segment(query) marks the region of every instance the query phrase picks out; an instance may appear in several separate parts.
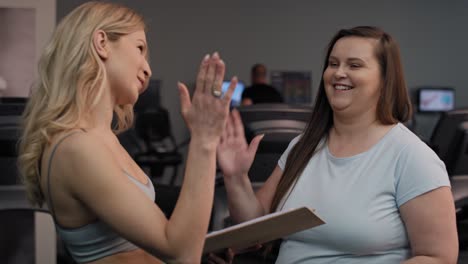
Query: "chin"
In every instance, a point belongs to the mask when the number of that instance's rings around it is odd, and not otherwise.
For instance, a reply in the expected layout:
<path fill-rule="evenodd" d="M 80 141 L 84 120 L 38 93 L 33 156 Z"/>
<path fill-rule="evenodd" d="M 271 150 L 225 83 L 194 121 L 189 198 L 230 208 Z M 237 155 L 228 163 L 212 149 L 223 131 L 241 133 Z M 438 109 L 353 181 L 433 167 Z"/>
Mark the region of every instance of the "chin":
<path fill-rule="evenodd" d="M 138 88 L 136 91 L 132 91 L 132 93 L 130 93 L 127 97 L 128 101 L 127 104 L 131 104 L 134 105 L 137 101 L 139 97 L 140 93 L 139 94 Z"/>
<path fill-rule="evenodd" d="M 352 104 L 349 102 L 345 102 L 338 100 L 336 101 L 329 102 L 331 107 L 334 111 L 341 111 L 346 109 Z"/>
<path fill-rule="evenodd" d="M 134 106 L 138 100 L 138 96 L 136 97 L 132 100 L 129 102 L 127 103 L 133 105 Z"/>
<path fill-rule="evenodd" d="M 334 106 L 331 107 L 333 112 L 336 113 L 342 113 L 346 112 L 346 109 L 348 108 L 344 107 L 332 107 Z"/>
<path fill-rule="evenodd" d="M 129 95 L 125 97 L 118 101 L 118 104 L 121 105 L 129 105 L 127 104 L 135 105 L 138 99 L 138 95 L 134 96 L 136 95 Z"/>

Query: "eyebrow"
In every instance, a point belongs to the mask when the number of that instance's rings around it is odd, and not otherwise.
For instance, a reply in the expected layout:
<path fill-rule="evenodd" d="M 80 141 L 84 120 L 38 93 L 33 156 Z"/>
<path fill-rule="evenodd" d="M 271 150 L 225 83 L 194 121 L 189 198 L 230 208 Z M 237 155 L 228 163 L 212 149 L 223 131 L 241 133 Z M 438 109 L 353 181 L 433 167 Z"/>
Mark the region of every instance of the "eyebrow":
<path fill-rule="evenodd" d="M 145 40 L 140 38 L 139 38 L 136 40 L 142 42 L 146 47 L 147 45 L 147 44 Z"/>
<path fill-rule="evenodd" d="M 354 57 L 349 57 L 351 58 L 347 58 L 346 61 L 359 61 L 366 62 L 365 60 L 360 58 Z M 338 60 L 339 60 L 339 59 L 333 56 L 329 56 L 329 59 Z"/>
<path fill-rule="evenodd" d="M 349 61 L 357 61 L 355 60 L 360 61 L 366 62 L 365 61 L 364 59 L 351 57 L 351 58 L 346 59 Z"/>

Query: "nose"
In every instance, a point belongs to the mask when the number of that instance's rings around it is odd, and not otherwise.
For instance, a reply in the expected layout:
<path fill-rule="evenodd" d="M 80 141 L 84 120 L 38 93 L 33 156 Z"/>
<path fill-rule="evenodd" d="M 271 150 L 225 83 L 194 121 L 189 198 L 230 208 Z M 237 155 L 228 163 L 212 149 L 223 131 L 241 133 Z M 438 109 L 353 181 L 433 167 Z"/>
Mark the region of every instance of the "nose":
<path fill-rule="evenodd" d="M 146 60 L 143 71 L 146 78 L 149 79 L 152 75 L 151 69 L 147 61 Z"/>
<path fill-rule="evenodd" d="M 343 69 L 343 66 L 341 66 L 337 68 L 334 74 L 336 78 L 345 78 L 347 75 L 345 69 Z"/>

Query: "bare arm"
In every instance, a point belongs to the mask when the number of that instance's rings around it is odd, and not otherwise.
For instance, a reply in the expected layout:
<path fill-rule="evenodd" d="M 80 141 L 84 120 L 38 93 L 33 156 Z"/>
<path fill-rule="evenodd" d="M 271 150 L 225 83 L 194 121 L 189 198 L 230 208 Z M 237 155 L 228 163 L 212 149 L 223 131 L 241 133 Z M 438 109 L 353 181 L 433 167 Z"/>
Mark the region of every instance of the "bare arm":
<path fill-rule="evenodd" d="M 225 178 L 225 183 L 228 199 L 229 209 L 231 216 L 235 222 L 239 223 L 262 216 L 270 212 L 270 209 L 274 194 L 282 174 L 282 170 L 277 165 L 267 180 L 257 192 L 254 192 L 252 185 L 247 174 L 245 174 L 239 178 L 231 177 L 233 178 Z"/>
<path fill-rule="evenodd" d="M 205 236 L 207 232 L 213 199 L 216 150 L 229 110 L 229 104 L 236 81 L 234 80 L 224 98 L 215 98 L 212 94 L 212 88 L 221 89 L 221 84 L 224 77 L 224 64 L 216 54 L 202 62 L 197 80 L 197 87 L 191 102 L 187 88 L 182 84 L 178 84 L 181 95 L 182 113 L 192 134 L 189 150 L 184 180 L 179 198 L 171 218 L 167 219 L 158 207 L 124 176 L 113 156 L 98 140 L 88 135 L 80 135 L 74 138 L 75 142 L 68 144 L 69 148 L 64 148 L 62 157 L 66 157 L 61 164 L 63 172 L 68 175 L 70 189 L 76 198 L 88 207 L 102 221 L 108 224 L 121 235 L 160 259 L 170 262 L 196 263 L 200 261 Z"/>
<path fill-rule="evenodd" d="M 276 192 L 276 190 L 283 173 L 282 169 L 277 165 L 267 180 L 262 186 L 256 193 L 256 196 L 266 213 L 270 212 L 272 208 L 271 207 L 274 195 Z"/>
<path fill-rule="evenodd" d="M 169 223 L 159 208 L 136 186 L 130 180 L 123 172 L 111 153 L 98 139 L 88 135 L 76 135 L 64 142 L 57 151 L 54 170 L 56 175 L 61 175 L 66 181 L 65 185 L 73 197 L 91 211 L 101 221 L 112 227 L 118 234 L 162 260 L 174 261 L 191 257 L 182 255 L 178 252 L 179 248 L 174 246 L 175 240 L 168 235 Z"/>
<path fill-rule="evenodd" d="M 422 263 L 426 264 L 433 263 L 457 263 L 458 253 L 458 243 L 454 203 L 449 187 L 441 187 L 419 196 L 407 202 L 400 207 L 400 210 L 410 241 L 413 257 L 403 263 Z"/>
<path fill-rule="evenodd" d="M 223 172 L 229 207 L 231 216 L 235 222 L 241 222 L 261 216 L 269 212 L 273 196 L 282 173 L 281 169 L 277 166 L 270 177 L 260 189 L 255 193 L 247 173 L 255 157 L 255 153 L 263 136 L 256 136 L 248 146 L 244 133 L 244 128 L 238 111 L 234 110 L 231 114 L 221 139 L 217 154 L 220 166 Z"/>
<path fill-rule="evenodd" d="M 225 177 L 224 180 L 226 190 L 230 215 L 235 223 L 239 223 L 264 215 L 265 211 L 261 204 L 257 198 L 253 189 L 251 183 L 247 174 L 244 174 L 239 177 Z"/>
<path fill-rule="evenodd" d="M 201 71 L 197 78 L 197 86 L 191 102 L 188 91 L 185 85 L 178 83 L 181 97 L 181 112 L 191 133 L 191 140 L 189 148 L 184 180 L 179 198 L 168 225 L 167 235 L 175 240 L 174 246 L 183 252 L 192 253 L 189 255 L 196 256 L 192 260 L 200 261 L 206 233 L 207 233 L 214 195 L 214 181 L 216 166 L 216 150 L 229 113 L 229 103 L 237 81 L 234 77 L 227 92 L 223 98 L 215 98 L 212 94 L 213 89 L 221 90 L 221 86 L 224 78 L 225 66 L 217 54 L 214 54 L 204 75 L 204 63 L 202 63 Z"/>
<path fill-rule="evenodd" d="M 189 257 L 190 262 L 199 262 L 204 243 L 204 239 L 208 229 L 214 194 L 214 188 L 216 145 L 208 146 L 194 139 L 190 143 L 183 185 L 174 211 L 166 226 L 165 235 L 171 242 L 172 248 L 178 250 L 177 255 L 182 255 L 187 254 L 195 257 Z"/>

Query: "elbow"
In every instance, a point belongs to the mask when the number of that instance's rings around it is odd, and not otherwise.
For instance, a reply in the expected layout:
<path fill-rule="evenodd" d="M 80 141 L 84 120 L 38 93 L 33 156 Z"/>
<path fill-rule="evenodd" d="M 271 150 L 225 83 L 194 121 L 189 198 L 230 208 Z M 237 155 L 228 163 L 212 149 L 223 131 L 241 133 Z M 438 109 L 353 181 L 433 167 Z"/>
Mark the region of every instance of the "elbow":
<path fill-rule="evenodd" d="M 442 257 L 440 263 L 457 264 L 458 262 L 458 249 L 457 252 L 448 256 L 445 256 L 443 259 Z"/>
<path fill-rule="evenodd" d="M 164 263 L 179 264 L 184 264 L 201 263 L 202 251 L 202 246 L 193 246 L 198 243 L 191 243 L 187 244 L 177 243 L 179 245 L 174 245 L 170 251 L 170 254 L 165 255 L 162 259 Z"/>
<path fill-rule="evenodd" d="M 189 257 L 187 258 L 180 259 L 175 263 L 186 264 L 192 264 L 201 263 L 201 256 L 200 258 L 196 257 Z"/>
<path fill-rule="evenodd" d="M 445 264 L 457 264 L 458 262 L 458 249 L 456 252 L 448 253 L 447 253 L 443 255 L 415 255 L 408 263 L 424 263 Z M 403 262 L 406 263 L 408 262 Z"/>
<path fill-rule="evenodd" d="M 169 250 L 164 252 L 164 253 L 159 250 L 143 249 L 146 251 L 151 255 L 162 261 L 164 262 L 162 263 L 179 264 L 186 264 L 199 263 L 201 262 L 201 250 L 199 250 L 200 252 L 196 252 L 193 250 L 183 250 L 183 246 L 181 246 L 181 248 L 175 251 L 169 252 Z"/>
<path fill-rule="evenodd" d="M 457 264 L 458 262 L 458 254 L 454 255 L 441 257 L 436 259 L 439 260 L 435 262 L 437 263 L 444 264 Z"/>
<path fill-rule="evenodd" d="M 457 264 L 458 262 L 459 252 L 459 248 L 458 241 L 456 241 L 452 247 L 444 252 L 442 256 L 441 254 L 438 259 L 441 260 L 437 263 Z"/>
<path fill-rule="evenodd" d="M 459 247 L 458 238 L 454 237 L 449 240 L 445 240 L 444 242 L 432 243 L 431 245 L 424 248 L 413 248 L 412 253 L 413 257 L 411 259 L 408 263 L 423 263 L 446 264 L 458 264 Z M 413 258 L 415 260 L 412 262 Z"/>
<path fill-rule="evenodd" d="M 200 263 L 201 261 L 201 254 L 195 254 L 185 253 L 178 256 L 175 256 L 165 260 L 166 263 L 175 264 L 189 264 Z"/>

